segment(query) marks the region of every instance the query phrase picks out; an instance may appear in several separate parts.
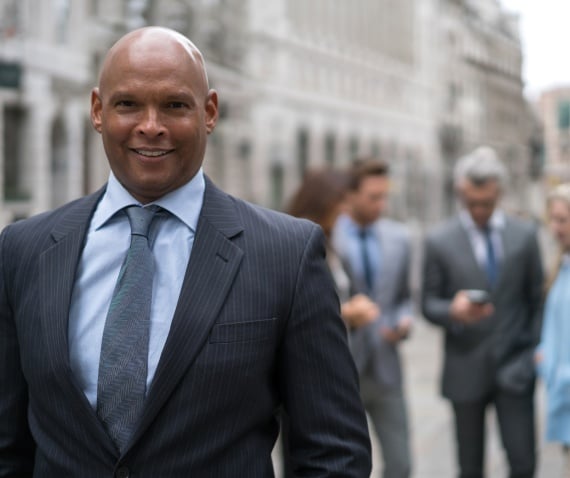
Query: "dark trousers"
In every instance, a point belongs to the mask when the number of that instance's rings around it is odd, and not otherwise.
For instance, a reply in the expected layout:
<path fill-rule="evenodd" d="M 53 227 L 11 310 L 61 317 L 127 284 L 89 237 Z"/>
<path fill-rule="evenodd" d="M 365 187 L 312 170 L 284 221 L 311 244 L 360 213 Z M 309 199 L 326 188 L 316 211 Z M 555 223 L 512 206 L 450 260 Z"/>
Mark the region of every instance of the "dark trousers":
<path fill-rule="evenodd" d="M 532 393 L 522 394 L 514 394 L 503 391 L 498 391 L 484 400 L 473 402 L 453 402 L 453 408 L 455 416 L 455 422 L 460 478 L 483 478 L 483 472 L 485 437 L 485 413 L 488 405 L 493 404 L 495 408 L 502 440 L 510 467 L 510 478 L 533 478 L 536 460 L 535 451 L 534 397 Z"/>

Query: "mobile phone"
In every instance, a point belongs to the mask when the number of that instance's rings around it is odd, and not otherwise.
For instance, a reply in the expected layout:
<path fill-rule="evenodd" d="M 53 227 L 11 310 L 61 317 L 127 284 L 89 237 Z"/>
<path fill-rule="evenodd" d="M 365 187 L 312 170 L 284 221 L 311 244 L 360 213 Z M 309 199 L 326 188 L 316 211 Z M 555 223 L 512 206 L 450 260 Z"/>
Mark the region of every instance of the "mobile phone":
<path fill-rule="evenodd" d="M 471 303 L 483 305 L 490 302 L 490 295 L 487 291 L 483 290 L 475 289 L 471 289 L 466 291 L 467 296 Z"/>

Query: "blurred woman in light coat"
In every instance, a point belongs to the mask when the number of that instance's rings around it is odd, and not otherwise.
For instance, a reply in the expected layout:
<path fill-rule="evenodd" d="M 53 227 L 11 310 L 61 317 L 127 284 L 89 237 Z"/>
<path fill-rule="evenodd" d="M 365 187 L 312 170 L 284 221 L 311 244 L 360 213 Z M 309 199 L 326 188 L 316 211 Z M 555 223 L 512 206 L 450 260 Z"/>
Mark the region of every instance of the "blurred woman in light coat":
<path fill-rule="evenodd" d="M 547 395 L 546 437 L 548 441 L 562 443 L 565 453 L 565 477 L 570 477 L 570 458 L 568 450 L 570 446 L 570 183 L 557 186 L 548 196 L 547 207 L 549 226 L 560 247 L 560 258 L 547 286 L 547 292 L 541 341 L 537 351 L 538 368 L 546 387 Z"/>

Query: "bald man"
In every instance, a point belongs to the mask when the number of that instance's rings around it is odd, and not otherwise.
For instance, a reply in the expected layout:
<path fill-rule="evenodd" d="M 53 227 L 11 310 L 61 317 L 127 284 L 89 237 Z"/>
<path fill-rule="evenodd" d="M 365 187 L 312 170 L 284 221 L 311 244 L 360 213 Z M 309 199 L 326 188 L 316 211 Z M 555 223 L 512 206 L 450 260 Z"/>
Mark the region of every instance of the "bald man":
<path fill-rule="evenodd" d="M 290 442 L 291 458 L 296 475 L 310 477 L 369 477 L 370 447 L 365 419 L 333 284 L 324 263 L 323 233 L 315 225 L 245 203 L 218 190 L 201 170 L 208 136 L 214 129 L 218 116 L 218 94 L 209 88 L 202 55 L 188 39 L 168 29 L 152 27 L 130 32 L 112 47 L 103 63 L 98 86 L 91 94 L 91 121 L 102 140 L 111 171 L 107 184 L 98 192 L 50 212 L 7 226 L 0 236 L 0 477 L 273 477 L 271 454 L 279 428 L 274 414 L 282 406 L 291 418 Z"/>

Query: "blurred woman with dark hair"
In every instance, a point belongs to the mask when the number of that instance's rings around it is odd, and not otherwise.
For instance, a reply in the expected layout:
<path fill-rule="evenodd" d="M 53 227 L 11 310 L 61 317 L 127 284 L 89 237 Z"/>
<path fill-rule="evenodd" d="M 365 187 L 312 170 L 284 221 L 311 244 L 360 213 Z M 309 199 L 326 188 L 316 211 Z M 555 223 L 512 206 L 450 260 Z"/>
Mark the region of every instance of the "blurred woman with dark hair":
<path fill-rule="evenodd" d="M 337 289 L 341 306 L 341 315 L 348 329 L 358 328 L 374 321 L 380 312 L 380 308 L 364 294 L 354 294 L 349 272 L 331 246 L 330 239 L 334 225 L 344 206 L 345 195 L 348 187 L 348 176 L 342 172 L 330 169 L 307 171 L 301 184 L 291 200 L 287 212 L 294 216 L 311 220 L 322 228 L 327 239 L 327 262 Z M 289 434 L 287 417 L 284 413 L 281 417 L 281 441 L 283 461 L 283 477 L 288 478 L 294 477 L 293 465 L 290 461 L 288 450 L 288 438 Z"/>
<path fill-rule="evenodd" d="M 353 328 L 365 325 L 373 321 L 379 314 L 379 307 L 364 294 L 354 294 L 349 272 L 346 266 L 334 251 L 330 243 L 330 237 L 337 218 L 343 210 L 345 197 L 348 187 L 349 178 L 346 174 L 340 171 L 329 169 L 307 171 L 302 183 L 292 198 L 287 212 L 294 216 L 311 220 L 321 226 L 328 240 L 327 249 L 327 261 L 336 285 L 341 305 L 341 315 L 347 326 Z"/>

